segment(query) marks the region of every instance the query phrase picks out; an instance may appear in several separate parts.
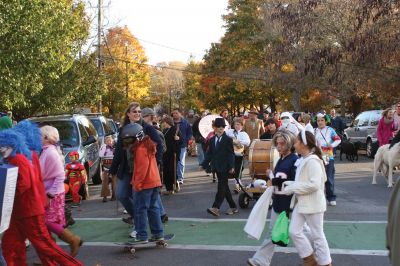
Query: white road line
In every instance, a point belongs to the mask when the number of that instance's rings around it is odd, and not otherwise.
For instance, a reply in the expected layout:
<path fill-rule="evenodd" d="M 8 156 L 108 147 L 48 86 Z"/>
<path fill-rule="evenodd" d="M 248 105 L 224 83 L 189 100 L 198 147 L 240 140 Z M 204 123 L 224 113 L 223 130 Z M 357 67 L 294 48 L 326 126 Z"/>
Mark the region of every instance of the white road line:
<path fill-rule="evenodd" d="M 168 248 L 174 249 L 193 250 L 209 250 L 232 251 L 250 251 L 255 252 L 258 248 L 258 246 L 249 246 L 215 245 L 191 245 L 173 244 L 169 244 Z M 336 255 L 351 255 L 374 256 L 388 256 L 388 251 L 384 250 L 363 250 L 341 249 L 330 249 L 331 254 Z M 83 246 L 106 247 L 119 247 L 122 245 L 116 243 L 108 242 L 85 242 Z M 284 247 L 277 247 L 274 252 L 289 253 L 297 253 L 296 249 L 292 247 L 282 248 Z M 69 244 L 62 242 L 57 242 L 58 245 L 66 246 Z"/>
<path fill-rule="evenodd" d="M 211 218 L 195 218 L 173 217 L 169 217 L 169 220 L 174 221 L 181 221 L 202 222 L 206 222 L 204 223 L 213 222 L 245 222 L 248 220 L 244 218 Z M 347 223 L 356 224 L 385 224 L 388 222 L 386 221 L 362 221 L 356 220 L 354 221 L 350 220 L 346 221 L 342 220 L 333 220 L 327 221 L 327 220 L 323 222 L 329 224 L 349 224 Z M 108 221 L 121 221 L 121 218 L 74 218 L 75 220 L 82 221 L 86 221 L 90 220 L 99 221 L 103 220 Z M 269 222 L 269 219 L 265 220 Z"/>

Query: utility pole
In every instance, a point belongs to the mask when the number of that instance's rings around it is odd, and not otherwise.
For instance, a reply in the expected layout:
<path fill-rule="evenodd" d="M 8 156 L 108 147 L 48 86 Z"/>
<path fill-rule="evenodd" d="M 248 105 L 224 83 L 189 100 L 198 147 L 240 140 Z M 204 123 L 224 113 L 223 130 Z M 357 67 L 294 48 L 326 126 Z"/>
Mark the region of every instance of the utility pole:
<path fill-rule="evenodd" d="M 128 44 L 126 41 L 125 46 L 125 59 L 126 75 L 126 89 L 125 87 L 126 91 L 126 97 L 128 100 L 129 94 L 129 85 L 128 68 L 128 63 L 129 65 L 128 56 Z"/>
<path fill-rule="evenodd" d="M 97 41 L 97 60 L 98 76 L 97 81 L 98 79 L 97 85 L 99 89 L 100 86 L 100 79 L 102 63 L 101 52 L 101 44 L 102 24 L 102 0 L 98 0 L 98 14 Z M 98 108 L 98 112 L 102 112 L 102 99 L 100 94 L 100 98 L 99 100 L 97 110 Z"/>

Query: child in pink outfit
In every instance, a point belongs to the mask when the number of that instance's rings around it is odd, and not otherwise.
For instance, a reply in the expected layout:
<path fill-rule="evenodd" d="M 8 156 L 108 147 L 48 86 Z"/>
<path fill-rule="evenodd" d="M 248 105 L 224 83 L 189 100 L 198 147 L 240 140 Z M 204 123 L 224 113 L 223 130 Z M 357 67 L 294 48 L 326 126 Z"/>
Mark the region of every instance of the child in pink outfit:
<path fill-rule="evenodd" d="M 107 196 L 111 196 L 111 200 L 114 201 L 115 199 L 116 180 L 116 176 L 110 176 L 109 172 L 108 171 L 111 165 L 113 159 L 114 153 L 114 144 L 113 140 L 110 135 L 105 138 L 105 142 L 101 147 L 99 152 L 99 156 L 102 158 L 103 176 L 101 193 L 101 197 L 103 197 L 103 202 L 107 202 Z M 110 191 L 109 184 L 111 180 L 111 193 Z"/>

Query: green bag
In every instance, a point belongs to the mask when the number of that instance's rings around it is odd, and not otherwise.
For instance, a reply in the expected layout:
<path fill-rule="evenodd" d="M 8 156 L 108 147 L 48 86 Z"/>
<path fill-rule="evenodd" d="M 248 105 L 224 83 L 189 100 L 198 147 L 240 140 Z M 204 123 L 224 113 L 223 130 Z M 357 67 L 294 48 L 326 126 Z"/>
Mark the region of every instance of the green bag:
<path fill-rule="evenodd" d="M 286 211 L 282 211 L 279 215 L 273 227 L 271 235 L 271 239 L 274 244 L 285 247 L 288 245 L 289 241 L 289 220 L 286 214 Z"/>

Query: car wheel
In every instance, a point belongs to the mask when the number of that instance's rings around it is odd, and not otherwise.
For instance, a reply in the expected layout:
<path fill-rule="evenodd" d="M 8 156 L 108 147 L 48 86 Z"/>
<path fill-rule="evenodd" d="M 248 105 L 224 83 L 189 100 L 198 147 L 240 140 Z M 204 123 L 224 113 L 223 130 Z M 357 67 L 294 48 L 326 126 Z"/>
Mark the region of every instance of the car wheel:
<path fill-rule="evenodd" d="M 373 158 L 374 156 L 373 149 L 372 140 L 370 139 L 368 139 L 366 145 L 366 154 L 368 158 Z"/>
<path fill-rule="evenodd" d="M 98 168 L 95 174 L 92 178 L 92 181 L 94 185 L 98 185 L 102 183 L 101 172 L 102 172 L 101 169 L 101 164 L 99 164 Z"/>

